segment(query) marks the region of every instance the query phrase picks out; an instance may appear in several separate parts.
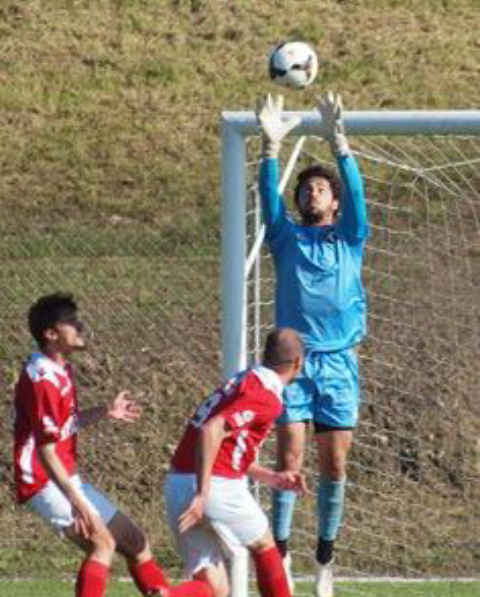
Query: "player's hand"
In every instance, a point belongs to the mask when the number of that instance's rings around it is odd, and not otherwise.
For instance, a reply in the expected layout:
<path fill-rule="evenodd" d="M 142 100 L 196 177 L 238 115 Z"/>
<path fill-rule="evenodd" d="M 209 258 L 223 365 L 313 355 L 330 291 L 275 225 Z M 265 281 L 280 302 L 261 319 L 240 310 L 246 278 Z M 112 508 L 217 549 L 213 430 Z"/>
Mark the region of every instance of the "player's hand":
<path fill-rule="evenodd" d="M 203 517 L 205 509 L 205 503 L 206 499 L 202 495 L 197 495 L 192 501 L 187 509 L 182 514 L 179 519 L 179 529 L 180 533 L 184 533 L 193 527 L 201 521 Z"/>
<path fill-rule="evenodd" d="M 276 489 L 285 490 L 290 490 L 295 491 L 301 495 L 308 493 L 308 489 L 306 481 L 304 474 L 298 471 L 281 471 L 276 473 L 275 486 Z"/>
<path fill-rule="evenodd" d="M 333 154 L 337 156 L 348 155 L 350 151 L 345 133 L 345 129 L 343 119 L 343 107 L 340 95 L 329 92 L 324 96 L 318 99 L 318 108 L 322 121 L 322 127 L 325 137 L 329 142 Z"/>
<path fill-rule="evenodd" d="M 74 529 L 77 534 L 87 539 L 89 539 L 93 535 L 101 530 L 103 523 L 99 517 L 83 499 L 77 499 L 72 505 L 74 520 Z"/>
<path fill-rule="evenodd" d="M 263 135 L 263 157 L 272 158 L 278 157 L 282 140 L 300 121 L 299 117 L 282 118 L 283 112 L 283 96 L 279 95 L 273 98 L 269 93 L 264 103 L 257 111 L 257 118 L 261 127 Z"/>
<path fill-rule="evenodd" d="M 121 391 L 115 398 L 111 404 L 107 409 L 107 416 L 112 419 L 125 421 L 126 422 L 132 422 L 138 419 L 141 415 L 142 411 L 141 406 L 131 399 L 131 394 L 127 391 Z"/>

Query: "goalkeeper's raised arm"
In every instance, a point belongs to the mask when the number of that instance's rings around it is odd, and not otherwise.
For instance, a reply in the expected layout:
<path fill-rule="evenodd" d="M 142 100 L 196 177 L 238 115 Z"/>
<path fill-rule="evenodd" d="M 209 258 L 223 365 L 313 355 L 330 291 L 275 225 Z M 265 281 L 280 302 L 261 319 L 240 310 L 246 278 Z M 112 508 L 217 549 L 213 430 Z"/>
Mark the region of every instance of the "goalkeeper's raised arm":
<path fill-rule="evenodd" d="M 324 135 L 330 146 L 331 151 L 336 160 L 342 183 L 341 194 L 341 215 L 339 224 L 346 238 L 353 243 L 362 242 L 368 238 L 369 230 L 363 181 L 356 161 L 351 152 L 347 137 L 343 120 L 343 107 L 341 97 L 330 92 L 325 97 L 319 98 L 318 108 L 322 121 L 322 127 Z"/>
<path fill-rule="evenodd" d="M 283 118 L 283 97 L 278 95 L 274 98 L 269 94 L 257 114 L 262 133 L 262 160 L 260 176 L 260 190 L 263 216 L 267 231 L 267 239 L 272 239 L 279 232 L 286 213 L 284 202 L 278 191 L 279 171 L 278 157 L 282 141 L 299 122 L 298 117 Z"/>

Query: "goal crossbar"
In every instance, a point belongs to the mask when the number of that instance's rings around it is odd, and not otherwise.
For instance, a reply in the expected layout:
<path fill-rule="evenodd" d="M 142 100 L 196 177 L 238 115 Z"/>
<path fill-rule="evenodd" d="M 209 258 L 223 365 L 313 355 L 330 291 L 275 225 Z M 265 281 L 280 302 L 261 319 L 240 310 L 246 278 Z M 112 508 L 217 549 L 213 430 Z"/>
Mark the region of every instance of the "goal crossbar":
<path fill-rule="evenodd" d="M 344 111 L 343 119 L 346 131 L 348 135 L 435 135 L 446 135 L 450 134 L 461 135 L 480 135 L 480 110 L 413 110 L 379 111 Z M 244 135 L 259 134 L 258 122 L 254 111 L 223 111 L 222 116 L 222 122 L 224 126 L 231 126 Z M 285 112 L 285 119 L 294 116 L 300 117 L 300 122 L 291 134 L 298 135 L 323 135 L 321 115 L 316 111 L 307 111 Z"/>

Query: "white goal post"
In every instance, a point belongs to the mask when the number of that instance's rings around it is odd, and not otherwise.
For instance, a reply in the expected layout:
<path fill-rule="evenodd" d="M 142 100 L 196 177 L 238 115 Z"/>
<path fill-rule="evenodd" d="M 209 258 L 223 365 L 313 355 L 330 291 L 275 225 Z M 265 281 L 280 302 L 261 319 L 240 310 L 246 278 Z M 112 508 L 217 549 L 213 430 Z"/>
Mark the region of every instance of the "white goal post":
<path fill-rule="evenodd" d="M 412 204 L 424 192 L 429 198 L 421 207 L 427 220 L 430 257 L 426 257 L 425 271 L 434 271 L 439 261 L 432 247 L 440 237 L 446 241 L 441 258 L 452 258 L 452 266 L 448 269 L 449 285 L 428 281 L 428 292 L 439 297 L 439 305 L 432 317 L 432 327 L 438 322 L 438 336 L 431 340 L 433 346 L 455 342 L 454 349 L 463 357 L 460 338 L 465 328 L 478 337 L 479 305 L 469 305 L 478 295 L 480 274 L 477 260 L 473 274 L 471 263 L 480 247 L 472 249 L 469 256 L 469 244 L 480 239 L 480 176 L 471 174 L 480 169 L 480 110 L 414 111 L 345 111 L 344 118 L 346 131 L 358 157 L 395 169 L 392 178 L 403 183 L 402 177 L 413 173 L 413 180 L 404 184 Z M 222 115 L 222 240 L 221 273 L 222 313 L 221 331 L 223 376 L 227 377 L 245 367 L 258 357 L 261 344 L 261 334 L 265 331 L 262 308 L 258 302 L 265 268 L 260 262 L 263 234 L 257 190 L 254 209 L 249 204 L 256 177 L 250 173 L 259 167 L 259 128 L 254 111 L 235 112 L 225 111 Z M 385 313 L 392 313 L 392 318 L 422 298 L 416 289 L 399 307 L 394 297 L 404 291 L 399 281 L 407 270 L 406 279 L 415 284 L 426 275 L 423 270 L 413 274 L 415 256 L 409 253 L 408 245 L 417 230 L 414 214 L 396 214 L 397 195 L 392 192 L 387 205 L 377 205 L 375 197 L 370 200 L 370 208 L 377 209 L 377 219 L 372 236 L 383 236 L 379 246 L 372 250 L 369 276 L 379 280 L 372 293 L 377 304 L 381 304 L 380 313 L 374 323 L 375 332 L 381 328 Z M 402 149 L 392 158 L 376 140 L 382 138 L 393 145 L 401 138 L 417 139 L 421 136 L 429 140 L 455 138 L 467 142 L 474 140 L 466 148 L 454 146 L 438 151 L 430 146 L 423 150 L 429 166 L 411 165 L 409 149 Z M 291 145 L 297 140 L 280 185 L 283 190 L 294 167 L 305 137 L 323 141 L 321 118 L 317 111 L 286 112 L 300 118 L 300 124 L 290 133 Z M 380 411 L 376 411 L 367 426 L 373 440 L 364 444 L 365 452 L 376 449 L 375 442 L 379 441 L 379 454 L 384 442 L 399 454 L 403 480 L 414 474 L 408 455 L 416 452 L 415 438 L 405 436 L 392 440 L 374 428 L 375 419 Z M 458 329 L 444 331 L 448 324 L 443 309 L 448 298 L 450 313 L 455 302 L 456 276 L 460 270 L 467 272 L 469 294 L 465 293 L 457 300 L 461 304 L 451 317 L 458 317 Z M 354 575 L 371 572 L 384 571 L 387 577 L 400 568 L 393 566 L 391 572 L 379 553 L 374 563 L 362 559 L 358 552 L 349 558 L 359 562 Z M 458 232 L 444 223 L 445 209 L 435 193 L 465 197 L 462 206 L 452 201 L 452 219 L 458 218 Z M 384 194 L 388 188 L 389 175 L 376 171 L 367 178 L 367 187 L 378 183 Z M 404 349 L 405 340 L 401 339 L 388 356 L 388 376 L 397 366 L 396 353 Z M 245 597 L 248 583 L 240 581 L 241 569 L 233 583 L 233 597 Z M 369 393 L 375 394 L 382 384 L 385 371 L 370 383 Z M 429 508 L 424 515 L 426 519 L 434 517 L 430 493 L 421 498 Z M 373 362 L 379 357 L 372 356 L 381 344 L 376 338 L 366 360 Z M 480 356 L 479 342 L 473 338 L 471 358 Z M 394 228 L 399 223 L 408 227 L 405 238 L 390 240 L 405 231 Z M 407 561 L 403 567 L 415 576 L 423 566 L 416 568 Z M 356 139 L 369 139 L 364 150 L 355 148 Z M 436 357 L 436 368 L 444 363 L 448 350 Z M 361 462 L 355 468 L 353 477 L 369 468 Z M 405 328 L 414 337 L 415 322 L 406 321 Z M 253 158 L 248 148 L 249 141 L 256 143 L 257 154 Z M 389 279 L 381 273 L 382 264 L 387 264 Z M 395 502 L 388 516 L 390 521 L 395 519 Z M 423 386 L 419 383 L 410 393 L 423 392 Z M 391 261 L 401 266 L 392 275 Z M 246 558 L 242 555 L 239 567 L 244 569 Z M 271 269 L 267 275 L 271 287 L 273 276 Z M 361 519 L 363 506 L 360 502 L 357 507 Z M 480 493 L 477 481 L 472 493 Z M 390 344 L 388 333 L 381 341 Z M 448 169 L 445 165 L 451 159 L 455 162 Z M 432 377 L 426 364 L 425 377 Z M 461 171 L 464 163 L 468 165 L 468 172 Z M 466 312 L 462 313 L 460 307 L 466 305 Z M 382 217 L 389 222 L 384 227 Z M 423 227 L 418 235 L 426 234 Z"/>

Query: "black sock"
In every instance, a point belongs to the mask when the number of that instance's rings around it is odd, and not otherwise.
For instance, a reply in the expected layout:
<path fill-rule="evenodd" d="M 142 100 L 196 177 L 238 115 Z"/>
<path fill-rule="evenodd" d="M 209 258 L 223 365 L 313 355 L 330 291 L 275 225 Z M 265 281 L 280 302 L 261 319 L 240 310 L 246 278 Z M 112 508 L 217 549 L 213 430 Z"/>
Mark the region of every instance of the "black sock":
<path fill-rule="evenodd" d="M 331 561 L 333 557 L 334 544 L 334 540 L 326 540 L 322 538 L 319 538 L 317 546 L 316 555 L 316 559 L 319 564 L 324 565 Z"/>
<path fill-rule="evenodd" d="M 287 554 L 288 550 L 288 540 L 283 540 L 275 539 L 276 545 L 279 552 L 283 559 Z"/>

